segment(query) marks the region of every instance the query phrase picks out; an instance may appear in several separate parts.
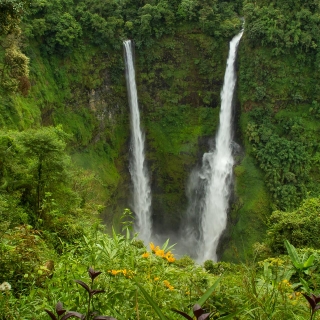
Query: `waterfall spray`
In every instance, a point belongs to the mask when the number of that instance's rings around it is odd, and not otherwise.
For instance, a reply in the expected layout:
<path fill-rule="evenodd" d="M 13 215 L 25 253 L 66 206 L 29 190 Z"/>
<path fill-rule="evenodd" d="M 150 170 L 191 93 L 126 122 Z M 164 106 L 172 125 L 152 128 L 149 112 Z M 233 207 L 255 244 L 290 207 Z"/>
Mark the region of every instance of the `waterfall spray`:
<path fill-rule="evenodd" d="M 145 163 L 144 140 L 144 135 L 142 132 L 140 125 L 140 117 L 137 92 L 136 86 L 134 65 L 133 61 L 132 44 L 131 40 L 124 41 L 126 74 L 127 87 L 131 118 L 131 151 L 132 153 L 130 161 L 130 172 L 133 185 L 133 210 L 136 216 L 135 229 L 139 234 L 139 238 L 146 243 L 150 241 L 152 225 L 151 220 L 151 194 L 147 169 Z"/>
<path fill-rule="evenodd" d="M 185 234 L 189 237 L 188 242 L 196 248 L 196 260 L 201 263 L 209 259 L 217 261 L 217 249 L 219 242 L 221 236 L 226 227 L 228 210 L 232 179 L 233 162 L 232 151 L 232 104 L 236 81 L 235 63 L 238 45 L 244 31 L 242 31 L 231 40 L 223 87 L 221 93 L 221 107 L 219 128 L 216 137 L 214 150 L 203 155 L 201 170 L 194 170 L 189 180 L 189 201 L 191 205 L 188 210 L 188 223 Z M 198 224 L 198 230 L 189 226 Z"/>

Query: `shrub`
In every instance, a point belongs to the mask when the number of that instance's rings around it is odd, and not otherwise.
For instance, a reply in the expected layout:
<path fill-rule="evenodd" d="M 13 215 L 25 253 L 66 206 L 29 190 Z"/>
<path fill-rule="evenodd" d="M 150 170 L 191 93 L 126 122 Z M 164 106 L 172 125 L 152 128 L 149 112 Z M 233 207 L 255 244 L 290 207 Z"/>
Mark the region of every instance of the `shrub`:
<path fill-rule="evenodd" d="M 320 219 L 319 215 L 320 209 L 320 198 L 311 198 L 304 201 L 300 207 L 296 210 L 291 212 L 274 211 L 269 220 L 269 228 L 267 234 L 267 242 L 273 252 L 278 253 L 285 253 L 284 241 L 287 240 L 293 245 L 298 248 L 307 247 L 316 249 L 320 248 L 320 239 L 318 235 L 318 231 L 320 227 Z"/>

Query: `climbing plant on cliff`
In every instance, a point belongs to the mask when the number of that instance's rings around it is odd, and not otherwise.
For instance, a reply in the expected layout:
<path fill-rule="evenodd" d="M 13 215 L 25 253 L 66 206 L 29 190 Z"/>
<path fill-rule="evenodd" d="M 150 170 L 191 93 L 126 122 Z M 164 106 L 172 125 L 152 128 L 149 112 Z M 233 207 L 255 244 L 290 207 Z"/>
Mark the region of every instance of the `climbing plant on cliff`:
<path fill-rule="evenodd" d="M 11 93 L 20 91 L 25 96 L 30 88 L 29 77 L 29 58 L 21 51 L 21 30 L 19 26 L 22 17 L 27 10 L 30 1 L 26 0 L 2 0 L 0 3 L 0 46 L 5 53 L 0 55 L 0 94 L 4 89 L 4 92 Z"/>
<path fill-rule="evenodd" d="M 255 1 L 245 0 L 243 8 L 245 19 L 245 32 L 240 50 L 239 95 L 242 106 L 243 129 L 250 144 L 249 151 L 265 174 L 266 184 L 273 198 L 272 204 L 274 209 L 287 210 L 292 210 L 300 205 L 301 201 L 306 198 L 308 191 L 315 197 L 320 193 L 316 185 L 319 168 L 317 164 L 313 165 L 317 153 L 320 138 L 315 119 L 317 115 L 317 107 L 320 96 L 318 64 L 319 54 L 319 25 L 320 9 L 318 3 L 312 0 L 306 1 L 282 1 L 272 2 L 261 0 Z"/>
<path fill-rule="evenodd" d="M 273 197 L 273 204 L 274 208 L 279 208 L 283 210 L 289 210 L 294 208 L 306 197 L 307 191 L 306 184 L 309 180 L 310 164 L 310 158 L 305 144 L 297 139 L 287 138 L 283 135 L 279 135 L 276 131 L 276 125 L 271 122 L 271 113 L 266 110 L 256 108 L 250 113 L 252 121 L 248 123 L 246 134 L 253 147 L 252 152 L 258 162 L 260 167 L 265 173 L 266 184 Z"/>

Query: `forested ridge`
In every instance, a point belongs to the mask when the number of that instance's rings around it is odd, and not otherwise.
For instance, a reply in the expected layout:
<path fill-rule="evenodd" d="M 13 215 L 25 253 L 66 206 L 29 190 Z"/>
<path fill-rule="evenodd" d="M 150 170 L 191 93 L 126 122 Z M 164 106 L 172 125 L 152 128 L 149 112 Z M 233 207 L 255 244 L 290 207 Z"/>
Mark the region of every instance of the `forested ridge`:
<path fill-rule="evenodd" d="M 317 0 L 257 1 L 183 0 L 53 0 L 0 0 L 0 319 L 64 319 L 67 315 L 58 301 L 68 310 L 78 311 L 72 317 L 93 319 L 101 313 L 119 319 L 180 319 L 192 315 L 192 307 L 198 302 L 204 309 L 193 315 L 199 320 L 207 311 L 212 319 L 316 319 L 319 288 L 320 132 L 320 4 Z M 146 135 L 146 159 L 150 170 L 155 231 L 165 235 L 175 231 L 184 218 L 186 207 L 186 183 L 189 173 L 209 148 L 218 125 L 221 90 L 229 41 L 244 26 L 245 31 L 239 47 L 237 66 L 238 79 L 235 118 L 235 140 L 240 146 L 236 156 L 234 191 L 227 228 L 219 249 L 220 262 L 207 261 L 200 267 L 187 256 L 177 257 L 171 242 L 145 245 L 134 236 L 130 200 L 129 150 L 130 128 L 122 44 L 125 39 L 134 39 L 136 72 L 142 125 Z"/>

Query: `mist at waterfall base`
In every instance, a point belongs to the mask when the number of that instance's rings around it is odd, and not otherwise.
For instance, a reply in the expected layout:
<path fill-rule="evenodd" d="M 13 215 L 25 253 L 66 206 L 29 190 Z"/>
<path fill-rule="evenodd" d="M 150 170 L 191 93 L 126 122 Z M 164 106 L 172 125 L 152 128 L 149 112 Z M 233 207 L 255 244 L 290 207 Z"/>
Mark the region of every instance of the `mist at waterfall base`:
<path fill-rule="evenodd" d="M 225 74 L 223 87 L 221 93 L 221 104 L 219 129 L 216 135 L 214 148 L 211 151 L 204 154 L 202 160 L 202 165 L 191 172 L 187 189 L 187 193 L 189 205 L 187 212 L 185 221 L 180 231 L 181 237 L 181 242 L 187 251 L 186 253 L 193 257 L 197 262 L 201 263 L 207 260 L 212 260 L 217 261 L 217 250 L 220 238 L 226 227 L 227 223 L 227 217 L 231 192 L 233 168 L 234 162 L 232 153 L 233 123 L 233 99 L 236 82 L 236 75 L 235 64 L 238 45 L 242 36 L 243 30 L 230 41 L 229 52 Z"/>
<path fill-rule="evenodd" d="M 148 173 L 145 161 L 145 138 L 140 125 L 140 117 L 138 101 L 138 97 L 135 78 L 135 74 L 133 54 L 133 45 L 131 40 L 127 40 L 123 42 L 125 55 L 126 76 L 128 97 L 130 109 L 131 133 L 131 149 L 129 169 L 133 186 L 133 201 L 132 208 L 135 215 L 135 231 L 139 233 L 139 237 L 147 245 L 151 238 L 152 223 L 151 218 L 151 193 Z"/>

